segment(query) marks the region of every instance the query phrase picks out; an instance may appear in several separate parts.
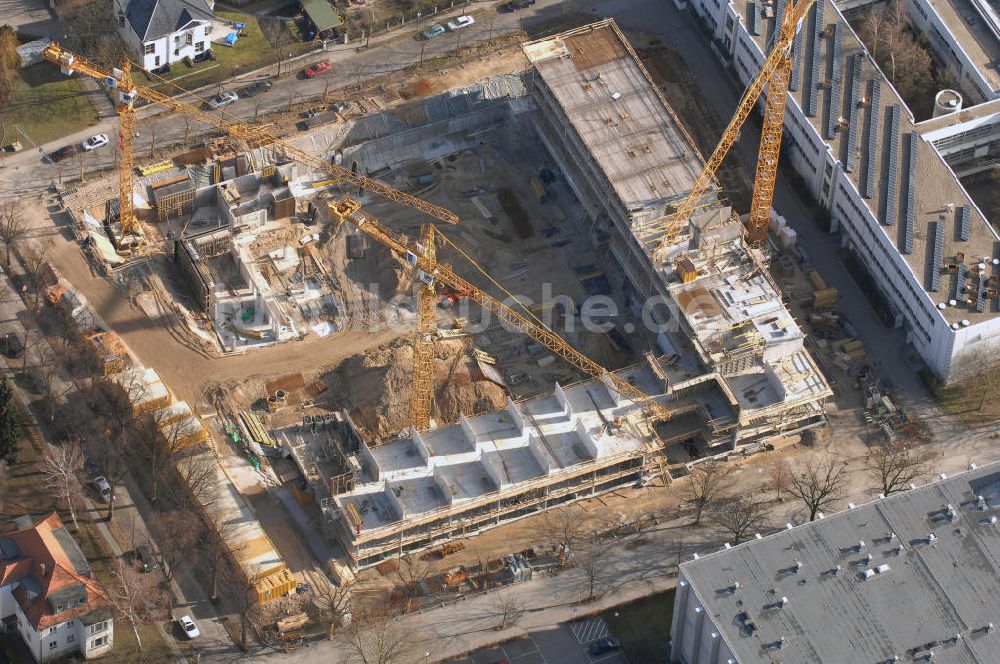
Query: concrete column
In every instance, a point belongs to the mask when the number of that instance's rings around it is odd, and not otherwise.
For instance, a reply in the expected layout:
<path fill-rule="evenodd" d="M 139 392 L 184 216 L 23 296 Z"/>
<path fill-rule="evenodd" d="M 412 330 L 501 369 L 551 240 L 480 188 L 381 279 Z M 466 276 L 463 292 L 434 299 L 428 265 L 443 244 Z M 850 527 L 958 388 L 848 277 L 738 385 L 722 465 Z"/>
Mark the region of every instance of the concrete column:
<path fill-rule="evenodd" d="M 694 621 L 693 638 L 690 662 L 693 664 L 697 664 L 701 653 L 702 635 L 705 612 L 704 608 L 699 606 L 694 609 L 695 616 Z"/>

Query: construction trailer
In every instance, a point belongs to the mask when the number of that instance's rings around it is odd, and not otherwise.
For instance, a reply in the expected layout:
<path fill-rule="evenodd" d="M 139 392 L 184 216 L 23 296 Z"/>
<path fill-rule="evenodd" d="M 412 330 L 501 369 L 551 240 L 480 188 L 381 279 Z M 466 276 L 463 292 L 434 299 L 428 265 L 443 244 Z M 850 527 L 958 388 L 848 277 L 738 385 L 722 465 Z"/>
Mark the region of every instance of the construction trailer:
<path fill-rule="evenodd" d="M 193 496 L 209 525 L 223 517 L 228 526 L 223 543 L 229 553 L 232 564 L 242 573 L 247 588 L 253 588 L 259 602 L 263 603 L 281 598 L 294 592 L 298 583 L 242 496 L 223 471 L 213 451 L 201 445 L 179 455 L 177 470 L 182 482 L 188 477 L 206 477 L 215 489 L 209 499 L 204 491 L 198 492 Z"/>
<path fill-rule="evenodd" d="M 88 342 L 92 350 L 103 375 L 107 377 L 124 370 L 128 362 L 128 354 L 124 344 L 119 336 L 114 331 L 96 331 L 84 335 L 84 339 Z"/>

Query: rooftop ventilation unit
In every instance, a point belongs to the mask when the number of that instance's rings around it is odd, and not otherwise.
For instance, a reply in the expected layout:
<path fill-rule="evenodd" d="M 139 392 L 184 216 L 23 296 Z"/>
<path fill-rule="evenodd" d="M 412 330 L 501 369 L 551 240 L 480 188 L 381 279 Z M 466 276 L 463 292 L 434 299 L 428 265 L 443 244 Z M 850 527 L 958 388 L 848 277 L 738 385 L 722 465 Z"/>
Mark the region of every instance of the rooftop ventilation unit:
<path fill-rule="evenodd" d="M 959 237 L 963 241 L 968 241 L 970 236 L 971 206 L 965 205 L 960 210 L 958 214 Z"/>
<path fill-rule="evenodd" d="M 939 291 L 941 286 L 941 266 L 943 261 L 945 234 L 945 223 L 942 219 L 934 224 L 931 264 L 930 283 L 929 290 L 933 292 Z"/>
<path fill-rule="evenodd" d="M 901 115 L 899 106 L 892 106 L 890 110 L 889 123 L 889 135 L 887 146 L 889 153 L 887 179 L 885 195 L 883 224 L 890 226 L 896 223 L 898 175 L 898 158 L 900 134 L 900 121 Z"/>
<path fill-rule="evenodd" d="M 849 116 L 847 121 L 848 127 L 845 170 L 850 173 L 855 172 L 857 161 L 857 150 L 856 146 L 859 134 L 858 127 L 858 117 L 860 105 L 861 85 L 863 54 L 859 53 L 853 57 L 851 91 L 849 110 Z"/>
<path fill-rule="evenodd" d="M 841 45 L 842 35 L 841 25 L 839 22 L 832 25 L 833 38 L 832 51 L 832 69 L 830 85 L 829 104 L 826 129 L 827 140 L 835 139 L 842 103 Z"/>
<path fill-rule="evenodd" d="M 916 182 L 917 152 L 919 137 L 916 132 L 910 132 L 909 137 L 909 148 L 907 178 L 905 184 L 905 194 L 906 206 L 904 212 L 905 226 L 904 231 L 903 252 L 909 254 L 913 253 L 913 246 L 915 226 L 916 198 Z"/>
<path fill-rule="evenodd" d="M 812 46 L 807 64 L 809 72 L 808 83 L 808 96 L 807 114 L 811 117 L 815 117 L 818 111 L 820 76 L 820 50 L 824 25 L 824 4 L 820 2 L 815 4 L 812 11 L 814 16 Z"/>

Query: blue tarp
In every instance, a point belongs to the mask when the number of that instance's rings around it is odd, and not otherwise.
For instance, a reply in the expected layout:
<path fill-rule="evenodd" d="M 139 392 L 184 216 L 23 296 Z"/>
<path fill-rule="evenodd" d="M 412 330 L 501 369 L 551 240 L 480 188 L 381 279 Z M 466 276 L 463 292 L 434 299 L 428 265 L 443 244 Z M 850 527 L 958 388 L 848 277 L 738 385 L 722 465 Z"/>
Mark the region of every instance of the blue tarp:
<path fill-rule="evenodd" d="M 234 32 L 230 32 L 225 38 L 224 43 L 228 46 L 233 46 L 237 42 L 238 38 L 238 34 Z"/>

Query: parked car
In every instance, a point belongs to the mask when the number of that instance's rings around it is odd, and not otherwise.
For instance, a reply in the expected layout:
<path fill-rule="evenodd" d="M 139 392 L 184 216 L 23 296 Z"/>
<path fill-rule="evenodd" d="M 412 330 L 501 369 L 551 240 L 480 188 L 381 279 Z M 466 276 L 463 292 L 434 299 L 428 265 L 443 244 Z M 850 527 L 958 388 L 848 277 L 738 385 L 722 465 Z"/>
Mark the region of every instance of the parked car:
<path fill-rule="evenodd" d="M 109 137 L 105 134 L 97 134 L 87 139 L 83 142 L 82 146 L 85 151 L 90 151 L 104 146 L 109 143 Z"/>
<path fill-rule="evenodd" d="M 251 97 L 269 91 L 272 87 L 273 84 L 269 81 L 258 81 L 242 89 L 238 93 L 240 97 Z"/>
<path fill-rule="evenodd" d="M 155 571 L 159 566 L 148 545 L 141 545 L 136 548 L 136 557 L 141 571 L 145 573 Z"/>
<path fill-rule="evenodd" d="M 71 145 L 67 145 L 46 155 L 43 159 L 46 158 L 52 163 L 59 162 L 67 158 L 75 153 L 75 148 Z"/>
<path fill-rule="evenodd" d="M 200 636 L 200 632 L 191 617 L 187 615 L 184 615 L 178 618 L 178 622 L 188 639 L 193 639 Z"/>
<path fill-rule="evenodd" d="M 593 655 L 598 655 L 613 651 L 620 649 L 620 643 L 615 639 L 611 637 L 604 637 L 592 643 L 589 647 L 589 653 Z"/>
<path fill-rule="evenodd" d="M 11 358 L 19 358 L 23 350 L 23 345 L 18 335 L 13 332 L 9 332 L 3 338 L 3 350 L 4 354 Z"/>
<path fill-rule="evenodd" d="M 311 65 L 304 70 L 304 76 L 307 78 L 313 78 L 319 76 L 332 70 L 333 66 L 329 61 L 321 61 Z"/>
<path fill-rule="evenodd" d="M 240 97 L 234 92 L 225 92 L 209 100 L 208 105 L 213 109 L 219 109 L 229 105 L 237 101 Z"/>
<path fill-rule="evenodd" d="M 426 30 L 421 33 L 422 38 L 426 40 L 432 39 L 441 35 L 445 33 L 446 31 L 445 27 L 440 24 L 436 23 L 430 27 Z"/>
<path fill-rule="evenodd" d="M 113 495 L 111 487 L 107 479 L 103 476 L 99 476 L 94 479 L 94 483 L 103 502 L 109 503 L 113 500 Z"/>
<path fill-rule="evenodd" d="M 447 30 L 454 31 L 473 25 L 475 21 L 473 17 L 468 15 L 462 15 L 447 23 Z"/>
<path fill-rule="evenodd" d="M 499 8 L 499 12 L 512 12 L 530 7 L 535 4 L 535 0 L 512 0 L 503 4 Z"/>

